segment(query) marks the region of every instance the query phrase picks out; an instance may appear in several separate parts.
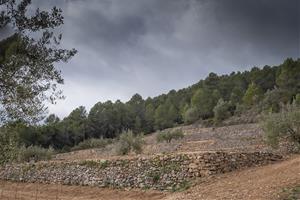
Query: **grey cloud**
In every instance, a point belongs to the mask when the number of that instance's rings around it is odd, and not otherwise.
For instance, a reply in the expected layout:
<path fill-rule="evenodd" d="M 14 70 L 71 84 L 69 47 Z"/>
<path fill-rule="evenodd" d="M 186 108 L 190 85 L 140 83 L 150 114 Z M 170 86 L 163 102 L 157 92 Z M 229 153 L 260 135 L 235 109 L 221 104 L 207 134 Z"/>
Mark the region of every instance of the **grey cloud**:
<path fill-rule="evenodd" d="M 0 29 L 0 40 L 7 38 L 11 33 L 11 30 L 7 27 Z"/>
<path fill-rule="evenodd" d="M 279 64 L 287 57 L 299 57 L 299 34 L 300 21 L 299 17 L 300 9 L 298 0 L 225 0 L 93 0 L 39 1 L 35 0 L 36 5 L 45 8 L 56 5 L 64 10 L 65 24 L 61 30 L 64 37 L 63 45 L 68 48 L 73 47 L 77 48 L 79 53 L 71 62 L 61 67 L 66 83 L 64 89 L 68 99 L 55 107 L 51 107 L 51 112 L 64 108 L 64 114 L 79 105 L 91 106 L 99 100 L 103 101 L 109 99 L 115 100 L 119 98 L 124 101 L 128 100 L 132 94 L 138 92 L 145 97 L 154 96 L 172 89 L 178 89 L 196 82 L 212 71 L 219 73 L 228 73 L 234 70 L 244 70 L 254 66 L 271 65 Z"/>

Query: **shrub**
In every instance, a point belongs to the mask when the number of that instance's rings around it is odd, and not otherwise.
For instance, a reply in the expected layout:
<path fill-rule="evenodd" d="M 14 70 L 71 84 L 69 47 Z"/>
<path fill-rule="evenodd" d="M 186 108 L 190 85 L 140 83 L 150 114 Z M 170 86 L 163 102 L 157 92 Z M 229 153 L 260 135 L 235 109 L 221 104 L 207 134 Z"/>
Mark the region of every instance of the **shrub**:
<path fill-rule="evenodd" d="M 219 122 L 226 119 L 230 116 L 230 114 L 229 110 L 230 106 L 229 102 L 225 101 L 221 98 L 218 102 L 216 106 L 215 106 L 213 110 L 214 114 L 214 120 L 217 122 Z"/>
<path fill-rule="evenodd" d="M 152 179 L 153 183 L 155 183 L 159 182 L 160 178 L 161 180 L 162 173 L 158 171 L 152 171 L 148 173 L 147 176 Z"/>
<path fill-rule="evenodd" d="M 163 131 L 158 133 L 157 136 L 157 141 L 160 142 L 167 141 L 165 142 L 169 143 L 173 140 L 176 140 L 181 139 L 185 136 L 184 135 L 182 131 L 183 130 L 178 129 L 177 130 L 169 131 Z"/>
<path fill-rule="evenodd" d="M 18 152 L 17 146 L 17 142 L 16 138 L 2 129 L 0 129 L 0 165 L 14 161 L 16 159 Z"/>
<path fill-rule="evenodd" d="M 19 149 L 18 160 L 20 162 L 39 161 L 43 160 L 47 160 L 51 159 L 51 158 L 54 153 L 54 152 L 53 148 L 49 148 L 47 149 L 37 146 L 31 146 L 27 147 L 22 147 Z"/>
<path fill-rule="evenodd" d="M 124 132 L 120 135 L 119 140 L 117 144 L 117 153 L 120 155 L 125 155 L 129 153 L 131 151 L 133 151 L 138 154 L 142 152 L 142 146 L 144 142 L 143 140 L 143 136 L 142 134 L 136 135 L 134 135 L 132 131 L 126 131 L 128 132 Z"/>
<path fill-rule="evenodd" d="M 92 139 L 88 139 L 81 142 L 77 145 L 71 148 L 71 150 L 75 151 L 76 150 L 90 149 L 95 148 L 105 148 L 107 145 L 112 143 L 112 140 L 110 139 L 104 139 L 100 138 L 102 139 L 90 138 Z"/>
<path fill-rule="evenodd" d="M 280 140 L 285 138 L 290 140 L 294 145 L 300 149 L 300 107 L 296 105 L 295 101 L 294 103 L 285 105 L 279 113 L 270 113 L 266 115 L 263 116 L 263 119 L 261 125 L 263 129 L 265 132 L 267 141 L 271 146 L 275 148 L 279 146 L 278 145 Z"/>

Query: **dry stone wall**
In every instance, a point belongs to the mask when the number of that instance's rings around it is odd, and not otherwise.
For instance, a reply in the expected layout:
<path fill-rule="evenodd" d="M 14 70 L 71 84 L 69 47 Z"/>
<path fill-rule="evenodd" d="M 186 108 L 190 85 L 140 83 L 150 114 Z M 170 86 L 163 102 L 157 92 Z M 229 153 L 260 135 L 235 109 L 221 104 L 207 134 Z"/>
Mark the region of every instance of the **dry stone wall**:
<path fill-rule="evenodd" d="M 185 186 L 192 180 L 198 177 L 202 177 L 214 174 L 223 173 L 247 167 L 267 164 L 282 159 L 282 157 L 271 153 L 261 152 L 249 152 L 245 153 L 231 152 L 206 152 L 204 153 L 180 154 L 160 155 L 144 158 L 121 159 L 115 160 L 91 160 L 72 162 L 48 162 L 32 163 L 13 165 L 8 165 L 0 168 L 0 179 L 5 180 L 30 182 L 51 183 L 56 183 L 72 185 L 83 185 L 105 187 L 147 188 L 162 190 L 176 190 Z"/>

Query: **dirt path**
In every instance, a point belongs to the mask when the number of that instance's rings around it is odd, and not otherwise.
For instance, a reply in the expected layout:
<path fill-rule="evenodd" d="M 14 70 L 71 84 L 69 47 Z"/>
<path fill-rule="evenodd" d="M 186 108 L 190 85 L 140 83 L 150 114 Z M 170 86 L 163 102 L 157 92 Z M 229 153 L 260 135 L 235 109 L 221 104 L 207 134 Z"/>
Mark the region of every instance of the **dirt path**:
<path fill-rule="evenodd" d="M 113 189 L 106 189 L 93 187 L 71 186 L 52 185 L 40 184 L 10 183 L 12 182 L 0 182 L 0 199 L 3 200 L 120 200 L 141 200 L 139 199 L 148 200 L 160 200 L 164 198 L 167 194 L 161 192 L 155 191 L 146 191 L 136 190 L 128 191 Z M 2 191 L 3 187 L 5 189 Z"/>
<path fill-rule="evenodd" d="M 271 200 L 278 199 L 278 195 L 282 190 L 283 188 L 295 185 L 300 183 L 300 155 L 294 156 L 288 160 L 270 165 L 249 169 L 238 172 L 227 173 L 219 176 L 215 179 L 205 183 L 201 183 L 190 189 L 182 193 L 177 193 L 166 197 L 166 200 L 216 200 L 220 199 L 225 200 L 225 199 L 238 200 L 244 199 L 255 200 Z"/>
<path fill-rule="evenodd" d="M 3 200 L 9 199 L 30 200 L 116 200 L 120 199 L 125 200 L 158 200 L 162 199 L 167 200 L 216 200 L 220 199 L 224 200 L 228 199 L 235 200 L 247 199 L 245 200 L 273 200 L 278 198 L 278 193 L 282 191 L 283 188 L 295 185 L 300 183 L 300 156 L 296 155 L 287 160 L 270 165 L 248 169 L 242 171 L 229 173 L 220 175 L 205 182 L 200 183 L 186 191 L 181 193 L 164 193 L 156 191 L 146 191 L 134 190 L 128 191 L 88 187 L 33 184 L 0 182 L 0 199 Z"/>

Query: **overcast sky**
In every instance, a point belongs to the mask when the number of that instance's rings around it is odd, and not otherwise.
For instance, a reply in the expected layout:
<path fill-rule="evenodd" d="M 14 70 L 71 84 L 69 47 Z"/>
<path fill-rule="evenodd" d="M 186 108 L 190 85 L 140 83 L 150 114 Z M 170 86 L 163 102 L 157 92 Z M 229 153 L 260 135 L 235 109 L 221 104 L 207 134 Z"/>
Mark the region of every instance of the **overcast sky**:
<path fill-rule="evenodd" d="M 64 0 L 41 1 L 35 0 L 34 5 L 46 9 L 54 5 L 62 8 L 65 19 L 65 23 L 61 30 L 63 34 L 63 45 L 67 48 L 76 48 L 79 52 L 68 64 L 60 65 L 65 81 L 63 88 L 67 100 L 61 101 L 56 105 L 49 107 L 51 113 L 56 113 L 61 117 L 65 116 L 76 107 L 83 105 L 89 110 L 97 101 L 115 100 L 120 99 L 127 102 L 134 93 L 140 93 L 144 98 L 151 97 L 167 92 L 172 89 L 179 89 L 197 82 L 211 72 L 221 74 L 233 71 L 243 71 L 254 66 L 275 65 L 279 64 L 287 57 L 299 58 L 300 32 L 299 34 L 300 21 L 299 17 L 300 9 L 298 0 Z"/>

